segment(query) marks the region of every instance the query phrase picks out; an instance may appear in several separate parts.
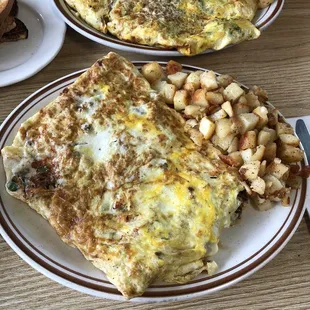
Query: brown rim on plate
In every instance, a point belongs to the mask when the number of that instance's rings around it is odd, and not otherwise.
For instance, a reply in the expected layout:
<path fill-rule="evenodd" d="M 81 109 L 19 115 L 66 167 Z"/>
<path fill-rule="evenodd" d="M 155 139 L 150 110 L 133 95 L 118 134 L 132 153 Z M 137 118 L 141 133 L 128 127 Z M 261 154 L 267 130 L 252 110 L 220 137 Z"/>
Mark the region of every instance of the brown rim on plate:
<path fill-rule="evenodd" d="M 162 291 L 148 291 L 141 297 L 152 298 L 179 296 L 203 292 L 223 285 L 236 280 L 242 276 L 252 271 L 260 265 L 282 246 L 295 228 L 300 218 L 306 193 L 306 181 L 304 180 L 302 185 L 299 203 L 296 207 L 296 202 L 298 195 L 297 191 L 290 211 L 282 226 L 269 242 L 265 244 L 262 248 L 250 257 L 237 265 L 213 276 L 196 279 L 186 284 L 187 285 L 201 282 L 212 279 L 216 281 L 203 284 L 193 287 L 164 292 Z M 8 221 L 14 230 L 12 230 L 0 212 L 0 223 L 8 236 L 21 251 L 31 259 L 45 269 L 59 277 L 78 285 L 96 291 L 119 296 L 122 296 L 116 289 L 92 283 L 87 282 L 87 279 L 106 284 L 110 284 L 110 282 L 86 276 L 62 265 L 52 260 L 32 245 L 19 231 L 10 218 L 0 196 L 0 204 Z M 43 95 L 40 101 L 53 93 L 71 84 L 73 79 L 77 78 L 83 71 L 79 71 L 54 82 L 43 88 L 23 102 L 9 117 L 4 123 L 0 132 L 0 139 L 2 139 L 1 148 L 4 146 L 9 135 L 13 128 L 28 111 L 39 102 L 34 102 Z M 291 216 L 293 211 L 296 211 L 289 226 L 283 234 L 269 250 L 250 264 L 232 274 L 217 280 L 215 279 L 240 267 L 244 264 L 253 259 L 270 245 L 280 233 L 288 221 Z M 151 286 L 152 289 L 161 288 L 178 288 L 183 285 L 172 285 Z M 54 267 L 53 264 L 77 276 L 84 277 L 85 281 Z M 194 69 L 202 69 L 196 67 L 184 65 L 184 69 L 190 71 Z M 135 65 L 140 66 L 146 62 L 134 62 Z M 28 249 L 25 243 L 34 250 L 32 251 Z M 46 261 L 42 260 L 40 254 Z M 8 131 L 9 125 L 12 128 Z"/>
<path fill-rule="evenodd" d="M 116 44 L 120 44 L 128 47 L 154 51 L 176 51 L 176 49 L 162 48 L 149 46 L 130 42 L 122 40 L 110 34 L 105 34 L 94 28 L 79 17 L 74 13 L 73 9 L 68 6 L 65 0 L 53 0 L 55 5 L 61 14 L 71 23 L 76 27 L 87 33 L 88 35 L 92 35 L 98 39 L 104 40 Z M 277 4 L 274 9 L 266 20 L 262 21 L 267 14 L 271 9 L 270 5 L 261 17 L 256 21 L 255 25 L 258 29 L 262 29 L 266 25 L 279 13 L 284 3 L 284 0 L 276 0 Z"/>

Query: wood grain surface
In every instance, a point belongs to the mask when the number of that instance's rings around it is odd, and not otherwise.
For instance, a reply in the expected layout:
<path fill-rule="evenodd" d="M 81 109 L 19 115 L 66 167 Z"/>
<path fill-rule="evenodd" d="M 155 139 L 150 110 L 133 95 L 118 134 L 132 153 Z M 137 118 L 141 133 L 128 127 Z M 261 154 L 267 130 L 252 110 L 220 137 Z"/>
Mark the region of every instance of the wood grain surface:
<path fill-rule="evenodd" d="M 112 301 L 88 296 L 60 285 L 42 275 L 20 259 L 0 237 L 0 309 L 142 309 L 206 309 L 210 310 L 245 309 L 288 309 L 310 309 L 310 220 L 305 216 L 299 228 L 289 243 L 275 259 L 262 269 L 247 279 L 223 291 L 202 298 L 180 302 L 160 304 L 137 304 Z M 183 63 L 205 67 L 223 73 L 230 73 L 237 77 L 239 81 L 247 85 L 260 85 L 268 91 L 272 103 L 278 107 L 286 117 L 310 115 L 310 0 L 287 0 L 283 10 L 276 22 L 267 29 L 258 40 L 244 43 L 217 53 L 187 58 L 183 57 L 178 59 Z M 23 82 L 0 89 L 0 118 L 1 122 L 20 102 L 39 88 L 56 79 L 80 69 L 88 67 L 97 59 L 106 54 L 110 49 L 90 41 L 68 27 L 65 43 L 59 54 L 52 63 L 35 76 Z M 159 60 L 154 57 L 148 57 L 143 55 L 119 52 L 131 60 Z"/>

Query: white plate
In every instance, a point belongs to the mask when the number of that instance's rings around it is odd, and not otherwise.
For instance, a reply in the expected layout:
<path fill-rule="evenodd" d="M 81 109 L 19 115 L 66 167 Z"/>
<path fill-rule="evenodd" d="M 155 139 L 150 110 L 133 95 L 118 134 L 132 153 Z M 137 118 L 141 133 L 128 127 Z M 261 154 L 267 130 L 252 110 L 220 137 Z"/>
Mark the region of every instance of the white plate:
<path fill-rule="evenodd" d="M 159 48 L 123 41 L 112 35 L 102 33 L 95 29 L 80 18 L 71 10 L 64 0 L 52 0 L 53 5 L 65 22 L 71 27 L 82 35 L 96 42 L 109 47 L 125 51 L 157 56 L 185 56 L 175 50 Z M 273 4 L 262 10 L 258 10 L 253 22 L 258 29 L 264 30 L 273 23 L 282 10 L 285 0 L 275 0 Z M 214 52 L 214 50 L 209 49 L 202 54 Z"/>
<path fill-rule="evenodd" d="M 17 17 L 25 24 L 28 29 L 29 33 L 28 39 L 15 42 L 3 43 L 0 44 L 0 87 L 8 86 L 26 79 L 34 75 L 51 62 L 58 53 L 63 44 L 66 28 L 65 24 L 55 13 L 52 8 L 49 1 L 35 0 L 18 0 L 19 12 Z"/>
<path fill-rule="evenodd" d="M 303 215 L 307 184 L 304 179 L 301 189 L 292 193 L 290 208 L 277 205 L 271 210 L 264 212 L 257 211 L 252 208 L 247 208 L 243 214 L 241 222 L 237 225 L 224 231 L 221 237 L 221 247 L 215 259 L 219 265 L 219 272 L 210 278 L 204 273 L 187 284 L 172 284 L 156 283 L 149 288 L 142 297 L 135 298 L 131 301 L 153 302 L 181 300 L 205 295 L 227 287 L 247 277 L 259 269 L 276 256 L 289 240 L 297 228 Z M 0 164 L 0 232 L 6 241 L 19 256 L 36 269 L 57 282 L 82 292 L 101 297 L 119 300 L 125 300 L 112 284 L 108 281 L 103 273 L 84 258 L 77 249 L 73 249 L 62 242 L 52 227 L 39 215 L 24 203 L 11 197 L 5 190 L 5 175 L 2 164 Z M 58 96 L 62 90 L 73 82 L 85 70 L 82 70 L 62 78 L 41 89 L 25 100 L 11 113 L 3 124 L 0 131 L 0 150 L 6 145 L 10 145 L 22 122 L 27 119 Z M 183 70 L 203 69 L 185 65 Z M 137 67 L 141 66 L 144 62 L 136 62 Z"/>

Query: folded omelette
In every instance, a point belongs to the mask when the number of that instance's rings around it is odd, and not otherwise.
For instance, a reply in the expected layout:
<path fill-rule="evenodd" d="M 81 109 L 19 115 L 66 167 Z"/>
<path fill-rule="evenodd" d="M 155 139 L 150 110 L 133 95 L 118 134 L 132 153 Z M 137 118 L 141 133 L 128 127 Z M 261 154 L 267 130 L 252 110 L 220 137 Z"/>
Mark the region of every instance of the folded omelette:
<path fill-rule="evenodd" d="M 260 31 L 253 25 L 252 21 L 258 8 L 258 0 L 159 0 L 155 1 L 143 0 L 66 0 L 69 6 L 76 11 L 79 16 L 94 28 L 104 33 L 109 32 L 122 40 L 152 46 L 171 49 L 175 48 L 185 55 L 194 55 L 209 49 L 219 50 L 230 44 L 235 44 L 246 40 L 257 39 L 260 35 Z"/>
<path fill-rule="evenodd" d="M 83 74 L 56 99 L 22 124 L 12 145 L 1 149 L 7 178 L 6 186 L 9 194 L 23 201 L 49 221 L 64 242 L 80 250 L 87 260 L 105 273 L 108 278 L 127 299 L 140 295 L 156 280 L 174 283 L 188 282 L 202 272 L 214 273 L 216 267 L 211 257 L 216 253 L 221 230 L 231 225 L 239 208 L 238 193 L 243 189 L 236 173 L 209 153 L 207 145 L 203 152 L 192 142 L 184 131 L 184 120 L 178 113 L 166 105 L 133 64 L 114 53 L 110 53 Z"/>

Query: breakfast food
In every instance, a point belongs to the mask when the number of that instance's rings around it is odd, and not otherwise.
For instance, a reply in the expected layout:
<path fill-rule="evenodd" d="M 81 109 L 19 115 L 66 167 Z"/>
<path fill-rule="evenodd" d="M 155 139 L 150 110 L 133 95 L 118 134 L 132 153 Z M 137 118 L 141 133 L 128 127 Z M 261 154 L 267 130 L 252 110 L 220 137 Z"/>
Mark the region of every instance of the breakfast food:
<path fill-rule="evenodd" d="M 236 83 L 230 75 L 217 75 L 212 71 L 205 72 L 201 71 L 195 71 L 190 73 L 182 72 L 182 65 L 174 61 L 170 61 L 167 65 L 165 75 L 160 65 L 156 62 L 146 64 L 142 69 L 142 74 L 161 95 L 167 104 L 173 105 L 174 109 L 180 113 L 186 121 L 184 128 L 194 143 L 199 147 L 203 148 L 207 140 L 217 149 L 219 158 L 228 165 L 237 168 L 247 193 L 247 198 L 257 208 L 261 210 L 267 210 L 273 207 L 274 202 L 280 201 L 285 206 L 290 204 L 290 191 L 299 187 L 301 183 L 301 177 L 308 178 L 310 171 L 309 167 L 300 168 L 297 164 L 303 160 L 304 155 L 299 146 L 300 141 L 294 134 L 293 128 L 285 122 L 278 110 L 269 104 L 267 93 L 262 89 L 256 86 L 251 89 L 247 89 Z"/>
<path fill-rule="evenodd" d="M 12 144 L 1 149 L 7 180 L 7 191 L 13 196 L 25 202 L 50 222 L 64 242 L 79 249 L 87 259 L 104 272 L 127 299 L 141 295 L 154 280 L 185 284 L 203 271 L 213 274 L 217 268 L 212 256 L 217 252 L 220 233 L 224 227 L 228 227 L 239 217 L 242 207 L 239 193 L 244 192 L 244 187 L 237 170 L 227 165 L 218 158 L 218 152 L 207 140 L 203 147 L 195 144 L 185 131 L 185 121 L 181 115 L 166 105 L 163 96 L 150 87 L 149 80 L 155 83 L 164 77 L 164 70 L 155 62 L 142 70 L 147 76 L 147 80 L 133 64 L 113 52 L 98 61 L 74 83 L 63 91 L 58 98 L 22 124 Z M 184 75 L 180 71 L 169 78 L 180 88 Z M 178 64 L 170 62 L 169 73 L 178 70 Z M 178 101 L 182 104 L 183 92 L 179 89 L 180 95 Z M 168 88 L 167 94 L 175 87 Z"/>
<path fill-rule="evenodd" d="M 220 1 L 216 0 L 192 1 L 176 0 L 171 1 L 165 0 L 156 1 L 142 0 L 137 1 L 129 0 L 119 0 L 113 1 L 103 0 L 66 0 L 69 6 L 76 11 L 79 16 L 93 27 L 104 33 L 108 32 L 123 40 L 151 46 L 171 49 L 175 48 L 185 55 L 195 55 L 211 48 L 217 50 L 221 49 L 230 44 L 235 44 L 246 40 L 257 39 L 260 35 L 260 31 L 253 25 L 252 21 L 257 10 L 268 5 L 273 1 L 243 0 L 234 1 L 230 0 Z"/>
<path fill-rule="evenodd" d="M 18 6 L 16 0 L 0 0 L 0 42 L 7 42 L 16 41 L 24 39 L 27 39 L 28 35 L 28 31 L 24 23 L 16 17 L 18 12 Z"/>

